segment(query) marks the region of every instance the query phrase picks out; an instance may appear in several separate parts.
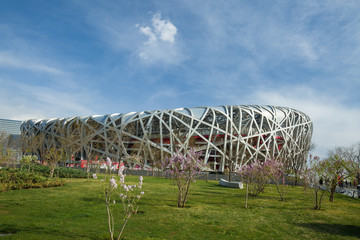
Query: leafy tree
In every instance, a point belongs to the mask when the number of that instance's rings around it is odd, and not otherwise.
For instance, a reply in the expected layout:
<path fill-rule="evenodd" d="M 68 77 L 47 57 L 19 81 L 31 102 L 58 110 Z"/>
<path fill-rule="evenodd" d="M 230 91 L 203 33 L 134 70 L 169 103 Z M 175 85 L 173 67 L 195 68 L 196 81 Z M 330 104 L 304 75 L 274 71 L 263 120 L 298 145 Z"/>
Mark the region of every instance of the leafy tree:
<path fill-rule="evenodd" d="M 50 172 L 49 176 L 50 178 L 53 177 L 54 171 L 58 163 L 64 159 L 65 154 L 63 149 L 61 148 L 52 147 L 50 148 L 45 150 L 43 155 L 44 161 L 48 164 L 50 168 Z"/>
<path fill-rule="evenodd" d="M 323 162 L 325 169 L 326 173 L 326 177 L 330 180 L 330 192 L 329 201 L 332 202 L 334 201 L 334 196 L 337 184 L 338 184 L 338 179 L 341 178 L 341 179 L 346 178 L 346 172 L 344 171 L 346 167 L 347 162 L 345 160 L 342 156 L 335 154 L 337 155 L 330 155 L 327 159 L 323 160 Z"/>
<path fill-rule="evenodd" d="M 346 163 L 344 166 L 349 178 L 352 180 L 357 179 L 355 180 L 359 183 L 360 181 L 360 142 L 357 143 L 352 145 L 348 147 L 338 147 L 331 151 L 330 154 L 334 155 L 336 154 L 341 156 L 345 159 Z"/>
<path fill-rule="evenodd" d="M 359 143 L 349 146 L 351 147 L 336 147 L 330 150 L 328 154 L 327 165 L 327 172 L 328 176 L 331 180 L 331 185 L 329 201 L 333 203 L 335 190 L 338 182 L 338 178 L 343 179 L 352 179 L 357 178 L 359 182 L 360 168 L 360 143 Z"/>
<path fill-rule="evenodd" d="M 27 167 L 27 172 L 30 172 L 31 168 L 32 165 L 36 163 L 38 159 L 37 156 L 33 155 L 24 155 L 20 160 L 21 167 L 21 171 L 23 167 Z"/>

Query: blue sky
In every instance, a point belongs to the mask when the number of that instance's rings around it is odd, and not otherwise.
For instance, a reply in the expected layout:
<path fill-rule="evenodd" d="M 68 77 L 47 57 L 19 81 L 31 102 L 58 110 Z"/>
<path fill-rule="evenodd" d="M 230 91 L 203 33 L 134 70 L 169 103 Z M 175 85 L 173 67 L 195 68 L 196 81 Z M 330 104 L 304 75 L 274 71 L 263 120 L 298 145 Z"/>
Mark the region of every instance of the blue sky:
<path fill-rule="evenodd" d="M 47 1 L 3 1 L 0 4 L 0 118 L 24 120 L 30 118 L 47 118 L 92 115 L 184 107 L 248 104 L 286 106 L 300 110 L 309 115 L 314 123 L 313 141 L 318 145 L 315 153 L 325 157 L 328 149 L 335 146 L 347 146 L 360 140 L 360 1 L 195 1 L 74 1 L 61 0 Z"/>

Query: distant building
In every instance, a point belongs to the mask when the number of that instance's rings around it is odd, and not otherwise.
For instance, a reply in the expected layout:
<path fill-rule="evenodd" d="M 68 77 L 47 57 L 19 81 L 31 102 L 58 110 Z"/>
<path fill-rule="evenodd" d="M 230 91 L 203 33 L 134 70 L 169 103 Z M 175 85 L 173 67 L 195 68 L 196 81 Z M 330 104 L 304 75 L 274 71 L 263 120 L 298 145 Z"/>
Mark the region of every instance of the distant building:
<path fill-rule="evenodd" d="M 14 120 L 4 119 L 0 119 L 0 133 L 3 132 L 8 135 L 21 135 L 20 128 L 22 121 Z"/>
<path fill-rule="evenodd" d="M 177 150 L 184 152 L 190 147 L 202 152 L 202 159 L 212 171 L 223 171 L 228 168 L 234 169 L 255 161 L 265 161 L 270 158 L 274 158 L 286 163 L 289 168 L 296 166 L 302 166 L 305 162 L 311 141 L 313 126 L 309 117 L 300 111 L 285 107 L 246 105 L 230 106 L 186 108 L 168 110 L 162 110 L 135 112 L 125 114 L 97 115 L 92 116 L 51 119 L 30 120 L 24 121 L 21 127 L 22 134 L 30 144 L 33 138 L 42 139 L 42 145 L 37 149 L 62 146 L 65 148 L 69 147 L 69 151 L 76 152 L 75 158 L 90 159 L 102 159 L 109 157 L 115 160 L 131 155 L 142 156 L 146 165 L 154 166 Z"/>
<path fill-rule="evenodd" d="M 1 137 L 0 142 L 1 140 L 0 146 L 6 148 L 10 148 L 12 153 L 12 159 L 16 161 L 17 160 L 21 157 L 22 153 L 21 152 L 21 136 L 20 127 L 23 121 L 4 119 L 0 119 L 0 133 Z"/>

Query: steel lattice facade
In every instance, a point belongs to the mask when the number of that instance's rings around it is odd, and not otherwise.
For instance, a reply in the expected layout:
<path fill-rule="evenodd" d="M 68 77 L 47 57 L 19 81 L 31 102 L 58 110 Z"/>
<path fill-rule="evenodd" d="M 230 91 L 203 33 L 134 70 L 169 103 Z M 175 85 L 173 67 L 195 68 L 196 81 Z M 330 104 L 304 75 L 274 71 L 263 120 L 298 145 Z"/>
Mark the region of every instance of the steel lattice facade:
<path fill-rule="evenodd" d="M 303 164 L 309 150 L 313 128 L 310 118 L 302 112 L 287 107 L 244 105 L 230 106 L 185 108 L 171 110 L 134 112 L 125 114 L 99 115 L 84 117 L 76 117 L 45 120 L 28 120 L 23 122 L 21 128 L 22 135 L 29 143 L 35 136 L 43 135 L 48 144 L 55 144 L 59 147 L 64 139 L 76 138 L 77 146 L 76 152 L 84 158 L 96 156 L 100 158 L 110 157 L 118 160 L 124 156 L 133 155 L 142 156 L 146 164 L 150 166 L 170 155 L 177 149 L 184 151 L 191 147 L 203 152 L 202 157 L 211 170 L 222 171 L 228 167 L 234 168 L 239 167 L 252 161 L 263 161 L 269 158 L 275 158 L 286 163 L 290 167 Z"/>

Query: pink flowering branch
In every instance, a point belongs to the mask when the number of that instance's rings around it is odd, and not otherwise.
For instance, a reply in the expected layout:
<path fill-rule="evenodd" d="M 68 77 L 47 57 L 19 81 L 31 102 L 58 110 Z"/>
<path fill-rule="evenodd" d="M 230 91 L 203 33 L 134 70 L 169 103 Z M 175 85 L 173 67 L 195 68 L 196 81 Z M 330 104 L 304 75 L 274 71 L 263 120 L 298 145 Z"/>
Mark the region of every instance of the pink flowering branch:
<path fill-rule="evenodd" d="M 179 153 L 178 151 L 171 157 L 166 159 L 163 163 L 163 169 L 165 169 L 165 172 L 169 174 L 173 180 L 175 185 L 177 185 L 178 189 L 178 202 L 177 207 L 183 208 L 187 199 L 191 184 L 195 179 L 196 174 L 200 172 L 206 166 L 202 162 L 200 158 L 202 152 L 197 152 L 193 149 L 191 149 L 185 154 Z"/>
<path fill-rule="evenodd" d="M 110 158 L 107 158 L 106 163 L 107 168 L 104 180 L 102 180 L 107 210 L 109 231 L 111 240 L 114 240 L 114 228 L 115 224 L 114 217 L 114 209 L 117 205 L 117 202 L 121 202 L 124 215 L 124 221 L 121 229 L 116 239 L 120 239 L 121 236 L 129 219 L 132 215 L 137 213 L 137 204 L 141 197 L 145 193 L 141 190 L 143 183 L 143 177 L 140 175 L 138 184 L 131 185 L 126 183 L 125 179 L 126 175 L 123 174 L 124 166 L 120 166 L 119 169 L 118 174 L 115 174 L 112 167 L 112 162 Z M 96 173 L 95 175 L 94 173 L 93 178 L 97 179 Z"/>

